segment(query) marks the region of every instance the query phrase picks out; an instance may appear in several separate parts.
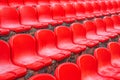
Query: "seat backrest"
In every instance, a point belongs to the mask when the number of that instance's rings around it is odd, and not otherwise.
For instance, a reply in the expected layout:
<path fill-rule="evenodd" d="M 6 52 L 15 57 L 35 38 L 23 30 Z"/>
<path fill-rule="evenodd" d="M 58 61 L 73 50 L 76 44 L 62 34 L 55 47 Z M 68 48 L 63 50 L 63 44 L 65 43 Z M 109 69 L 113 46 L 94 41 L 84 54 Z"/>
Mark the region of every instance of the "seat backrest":
<path fill-rule="evenodd" d="M 113 8 L 112 2 L 110 1 L 106 1 L 107 8 L 108 10 L 112 10 Z"/>
<path fill-rule="evenodd" d="M 65 12 L 63 8 L 60 4 L 56 4 L 51 6 L 52 11 L 53 19 L 63 19 L 61 18 L 65 17 Z"/>
<path fill-rule="evenodd" d="M 71 29 L 65 26 L 57 26 L 54 30 L 54 31 L 56 35 L 58 45 L 60 43 L 66 43 L 73 42 L 72 39 L 72 33 Z"/>
<path fill-rule="evenodd" d="M 108 43 L 107 49 L 108 48 L 111 54 L 111 58 L 112 60 L 110 61 L 113 61 L 117 59 L 120 59 L 120 44 L 116 42 L 112 42 Z"/>
<path fill-rule="evenodd" d="M 105 33 L 106 29 L 106 23 L 102 20 L 104 19 L 98 18 L 97 18 L 93 20 L 95 21 L 94 22 L 96 26 L 97 30 L 98 33 L 102 31 L 104 31 Z"/>
<path fill-rule="evenodd" d="M 77 62 L 76 62 L 79 67 L 80 67 L 81 71 L 81 76 L 82 80 L 84 80 L 85 77 L 93 75 L 97 73 L 97 61 L 94 56 L 93 56 L 89 54 L 84 54 L 82 55 L 77 58 Z"/>
<path fill-rule="evenodd" d="M 76 3 L 74 4 L 76 11 L 76 15 L 79 16 L 82 14 L 83 15 L 84 15 L 86 10 L 85 11 L 85 6 L 81 3 Z"/>
<path fill-rule="evenodd" d="M 93 10 L 96 11 L 100 11 L 101 9 L 101 8 L 98 2 L 94 2 L 92 3 L 93 7 Z"/>
<path fill-rule="evenodd" d="M 74 39 L 79 39 L 86 38 L 86 30 L 83 26 L 82 24 L 78 23 L 72 23 L 70 26 L 71 29 L 73 34 L 73 39 L 76 40 Z"/>
<path fill-rule="evenodd" d="M 95 48 L 94 55 L 97 60 L 98 64 L 98 69 L 103 69 L 105 66 L 110 65 L 111 65 L 111 55 L 108 49 L 106 48 L 101 47 L 96 49 Z"/>
<path fill-rule="evenodd" d="M 73 5 L 69 3 L 68 5 L 67 3 L 63 5 L 63 7 L 65 11 L 65 16 L 68 17 L 76 17 L 76 13 L 75 9 Z"/>
<path fill-rule="evenodd" d="M 61 5 L 63 3 L 69 3 L 70 0 L 60 0 Z"/>
<path fill-rule="evenodd" d="M 38 0 L 38 4 L 43 5 L 50 5 L 50 0 Z"/>
<path fill-rule="evenodd" d="M 118 0 L 117 2 L 118 6 L 118 9 L 120 9 L 120 1 Z"/>
<path fill-rule="evenodd" d="M 84 24 L 83 24 L 86 30 L 86 34 L 88 35 L 92 34 L 96 34 L 96 25 L 91 21 L 85 21 Z"/>
<path fill-rule="evenodd" d="M 62 63 L 64 64 L 60 64 L 56 69 L 55 72 L 55 76 L 57 79 L 58 80 L 81 80 L 81 73 L 79 68 L 76 64 L 72 63 Z"/>
<path fill-rule="evenodd" d="M 38 14 L 38 18 L 40 22 L 43 22 L 47 20 L 47 21 L 52 19 L 52 12 L 49 5 L 38 5 L 37 8 Z"/>
<path fill-rule="evenodd" d="M 36 6 L 38 2 L 37 0 L 24 0 L 24 4 L 27 5 L 32 6 Z"/>
<path fill-rule="evenodd" d="M 55 3 L 59 4 L 60 2 L 60 0 L 50 0 L 51 5 L 52 4 L 57 4 Z"/>
<path fill-rule="evenodd" d="M 0 7 L 4 7 L 9 5 L 8 4 L 7 0 L 1 0 L 0 3 Z"/>
<path fill-rule="evenodd" d="M 101 10 L 103 11 L 107 11 L 107 6 L 105 2 L 104 1 L 100 1 Z"/>
<path fill-rule="evenodd" d="M 13 7 L 17 7 L 23 5 L 24 5 L 24 1 L 22 0 L 8 0 L 9 5 Z"/>
<path fill-rule="evenodd" d="M 41 50 L 43 48 L 48 47 L 46 48 L 56 47 L 56 38 L 54 32 L 50 30 L 45 29 L 43 30 L 39 30 L 35 33 L 35 37 L 37 41 L 38 50 Z"/>
<path fill-rule="evenodd" d="M 31 77 L 29 80 L 55 80 L 57 79 L 53 76 L 49 74 L 38 74 L 36 75 Z"/>
<path fill-rule="evenodd" d="M 112 3 L 113 9 L 116 10 L 118 9 L 118 5 L 116 1 L 113 0 Z"/>
<path fill-rule="evenodd" d="M 14 25 L 20 24 L 19 21 L 20 23 L 19 19 L 19 15 L 15 8 L 7 7 L 5 7 L 1 9 L 0 12 L 0 23 L 2 28 L 11 28 L 15 26 L 11 26 L 11 24 Z"/>
<path fill-rule="evenodd" d="M 120 26 L 120 15 L 112 15 L 111 17 L 115 25 L 116 26 Z"/>
<path fill-rule="evenodd" d="M 37 16 L 38 18 L 37 12 L 35 8 L 30 6 L 21 6 L 19 9 L 20 14 L 20 18 L 21 24 L 27 24 L 35 22 L 38 22 Z"/>
<path fill-rule="evenodd" d="M 112 19 L 110 17 L 106 16 L 103 18 L 103 20 L 106 24 L 106 29 L 113 29 L 114 27 L 114 23 Z"/>
<path fill-rule="evenodd" d="M 35 37 L 30 36 L 32 35 L 26 34 L 15 34 L 17 35 L 12 36 L 9 41 L 11 47 L 12 53 L 13 62 L 15 60 L 21 59 L 19 58 L 30 56 L 37 55 L 36 52 L 36 42 L 34 38 Z"/>
<path fill-rule="evenodd" d="M 7 42 L 6 42 L 2 40 L 0 40 L 0 65 L 6 64 L 7 62 L 7 64 L 10 63 L 11 63 L 11 57 L 10 52 L 10 48 Z"/>
<path fill-rule="evenodd" d="M 84 2 L 86 13 L 93 13 L 93 7 L 91 3 L 90 2 L 86 2 L 85 4 Z"/>

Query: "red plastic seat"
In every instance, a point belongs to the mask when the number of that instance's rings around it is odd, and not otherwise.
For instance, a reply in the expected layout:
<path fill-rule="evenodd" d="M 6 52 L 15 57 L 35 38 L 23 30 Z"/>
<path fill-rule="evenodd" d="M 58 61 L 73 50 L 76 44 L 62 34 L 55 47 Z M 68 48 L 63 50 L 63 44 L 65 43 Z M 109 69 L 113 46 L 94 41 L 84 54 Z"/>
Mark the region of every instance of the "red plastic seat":
<path fill-rule="evenodd" d="M 106 15 L 110 14 L 107 10 L 107 6 L 105 2 L 106 1 L 100 1 L 99 3 L 101 7 L 101 13 L 104 15 Z"/>
<path fill-rule="evenodd" d="M 35 33 L 35 37 L 37 41 L 38 50 L 38 54 L 41 56 L 49 57 L 55 60 L 58 60 L 59 61 L 66 58 L 70 56 L 71 52 L 65 50 L 61 50 L 57 48 L 57 44 L 56 39 L 54 32 L 53 32 L 50 30 L 49 30 L 43 29 L 45 30 L 40 30 Z"/>
<path fill-rule="evenodd" d="M 117 0 L 118 10 L 119 13 L 120 11 L 120 1 L 118 0 Z"/>
<path fill-rule="evenodd" d="M 115 29 L 119 29 L 120 31 L 120 15 L 112 15 L 111 17 L 114 23 L 114 27 Z"/>
<path fill-rule="evenodd" d="M 69 27 L 68 29 L 66 26 L 57 26 L 54 30 L 54 31 L 56 35 L 57 40 L 57 44 L 58 48 L 68 50 L 75 53 L 79 53 L 87 48 L 85 47 L 87 46 L 81 45 L 80 45 L 73 43 L 73 39 L 72 32 Z"/>
<path fill-rule="evenodd" d="M 111 1 L 113 8 L 115 13 L 119 13 L 118 6 L 117 2 L 113 0 L 114 1 Z"/>
<path fill-rule="evenodd" d="M 22 32 L 27 31 L 31 29 L 31 26 L 27 26 L 21 25 L 19 19 L 19 15 L 15 8 L 7 7 L 3 8 L 0 10 L 0 28 L 10 29 L 11 30 L 17 32 Z"/>
<path fill-rule="evenodd" d="M 80 56 L 77 58 L 77 65 L 80 67 L 81 71 L 81 80 L 115 80 L 111 78 L 104 77 L 98 74 L 98 70 L 97 67 L 98 69 L 97 64 L 98 66 L 97 61 L 94 56 L 93 56 L 89 54 L 85 54 Z"/>
<path fill-rule="evenodd" d="M 113 8 L 112 2 L 110 1 L 106 1 L 106 3 L 107 9 L 110 14 L 114 14 L 115 12 Z"/>
<path fill-rule="evenodd" d="M 71 4 L 72 3 L 77 3 L 77 0 L 69 0 Z"/>
<path fill-rule="evenodd" d="M 18 7 L 24 5 L 24 1 L 22 0 L 8 0 L 9 6 L 14 7 Z"/>
<path fill-rule="evenodd" d="M 90 2 L 86 2 L 85 4 L 84 2 L 85 10 L 85 14 L 87 18 L 92 18 L 96 16 L 93 14 L 93 7 Z"/>
<path fill-rule="evenodd" d="M 65 16 L 66 18 L 71 20 L 71 22 L 73 22 L 77 19 L 80 19 L 76 17 L 76 13 L 75 9 L 72 4 L 69 3 L 68 5 L 67 3 L 63 5 L 63 7 L 65 11 Z"/>
<path fill-rule="evenodd" d="M 38 14 L 38 18 L 40 23 L 46 23 L 50 24 L 54 26 L 60 24 L 64 23 L 63 22 L 59 20 L 53 20 L 52 17 L 52 13 L 51 9 L 49 5 L 38 5 L 37 8 Z"/>
<path fill-rule="evenodd" d="M 7 0 L 1 0 L 0 3 L 0 7 L 7 7 L 8 5 L 8 4 Z"/>
<path fill-rule="evenodd" d="M 8 29 L 4 29 L 0 28 L 0 36 L 8 35 L 10 32 L 10 30 Z"/>
<path fill-rule="evenodd" d="M 12 58 L 10 52 L 10 48 L 8 44 L 9 43 L 7 43 L 4 41 L 0 40 L 0 56 L 1 54 L 0 59 L 0 80 L 13 80 L 13 79 L 21 77 L 25 75 L 26 73 L 26 68 L 20 67 L 14 64 L 13 63 L 11 59 Z"/>
<path fill-rule="evenodd" d="M 97 35 L 97 31 L 96 26 L 92 21 L 85 21 L 84 24 L 83 24 L 86 30 L 86 36 L 88 39 L 97 40 L 101 42 L 103 42 L 108 41 L 109 37 Z"/>
<path fill-rule="evenodd" d="M 12 55 L 12 61 L 16 64 L 20 66 L 26 67 L 26 68 L 34 70 L 38 70 L 50 64 L 51 64 L 51 59 L 49 58 L 45 58 L 38 56 L 36 45 L 36 41 L 35 41 L 34 37 L 30 36 L 32 35 L 26 34 L 17 34 L 13 36 L 12 36 L 9 41 L 10 45 L 11 45 Z"/>
<path fill-rule="evenodd" d="M 97 34 L 99 35 L 110 36 L 108 37 L 113 38 L 117 37 L 117 33 L 114 33 L 106 30 L 106 23 L 102 20 L 104 19 L 98 18 L 97 17 L 94 21 L 95 24 L 97 29 Z"/>
<path fill-rule="evenodd" d="M 101 8 L 99 4 L 99 3 L 94 1 L 92 4 L 93 8 L 94 14 L 96 17 L 102 16 L 101 12 Z"/>
<path fill-rule="evenodd" d="M 40 23 L 37 18 L 38 18 L 37 12 L 35 8 L 30 6 L 22 6 L 19 8 L 20 16 L 21 24 L 24 25 L 33 26 L 31 27 L 38 28 L 47 28 L 48 27 L 48 23 Z"/>
<path fill-rule="evenodd" d="M 107 16 L 103 18 L 103 20 L 106 24 L 106 30 L 112 32 L 120 34 L 120 29 L 115 29 L 115 26 L 113 20 L 109 17 Z"/>
<path fill-rule="evenodd" d="M 53 18 L 53 20 L 63 21 L 67 23 L 69 23 L 74 22 L 69 19 L 65 17 L 65 12 L 63 8 L 60 4 L 55 4 L 51 6 Z"/>
<path fill-rule="evenodd" d="M 64 63 L 62 64 L 61 64 L 56 68 L 55 73 L 56 74 L 54 74 L 57 79 L 58 80 L 81 80 L 81 73 L 79 68 L 76 64 L 72 63 Z"/>
<path fill-rule="evenodd" d="M 29 80 L 55 80 L 57 79 L 53 76 L 49 74 L 38 74 L 36 75 L 31 77 Z"/>
<path fill-rule="evenodd" d="M 94 53 L 95 58 L 96 57 L 98 64 L 98 73 L 103 76 L 115 78 L 113 79 L 117 80 L 115 79 L 119 80 L 120 78 L 120 68 L 113 67 L 111 63 L 111 54 L 107 48 L 104 48 L 100 47 L 102 48 L 97 48 Z"/>
<path fill-rule="evenodd" d="M 114 67 L 120 67 L 120 44 L 116 42 L 110 42 L 107 47 L 109 50 L 111 54 L 111 62 Z"/>
<path fill-rule="evenodd" d="M 50 5 L 50 0 L 38 0 L 38 4 L 41 5 Z"/>
<path fill-rule="evenodd" d="M 60 0 L 50 0 L 50 3 L 54 5 L 55 4 L 59 4 L 60 2 Z"/>
<path fill-rule="evenodd" d="M 36 6 L 38 2 L 36 1 L 38 0 L 24 0 L 24 4 L 30 6 Z"/>
<path fill-rule="evenodd" d="M 86 18 L 85 11 L 85 6 L 81 3 L 75 3 L 74 6 L 76 10 L 76 16 L 80 18 L 81 16 L 81 19 L 85 19 Z"/>
<path fill-rule="evenodd" d="M 99 41 L 97 41 L 91 40 L 86 38 L 86 31 L 82 24 L 78 23 L 74 23 L 70 25 L 70 27 L 73 33 L 73 39 L 74 43 L 79 44 L 81 44 L 85 45 L 89 47 L 93 47 L 99 44 Z"/>
<path fill-rule="evenodd" d="M 60 0 L 61 5 L 62 4 L 71 2 L 69 1 L 71 0 Z"/>

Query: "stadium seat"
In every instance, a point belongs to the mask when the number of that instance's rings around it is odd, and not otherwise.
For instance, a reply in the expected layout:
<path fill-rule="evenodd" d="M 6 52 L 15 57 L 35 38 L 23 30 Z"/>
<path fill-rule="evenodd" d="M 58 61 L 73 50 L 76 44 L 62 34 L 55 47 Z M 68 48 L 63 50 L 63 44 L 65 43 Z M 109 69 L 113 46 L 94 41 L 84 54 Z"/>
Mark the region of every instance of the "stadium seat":
<path fill-rule="evenodd" d="M 14 64 L 11 59 L 12 58 L 11 55 L 10 47 L 7 42 L 6 42 L 2 40 L 0 40 L 0 56 L 1 54 L 0 59 L 0 80 L 12 80 L 16 78 L 23 77 L 26 73 L 26 68 L 20 67 Z"/>
<path fill-rule="evenodd" d="M 40 30 L 35 33 L 35 37 L 37 41 L 38 53 L 40 56 L 50 57 L 52 59 L 59 61 L 66 58 L 70 56 L 71 52 L 70 51 L 62 50 L 58 49 L 57 47 L 57 43 L 56 38 L 54 32 L 51 31 L 51 30 L 43 29 L 45 30 Z"/>
<path fill-rule="evenodd" d="M 49 74 L 38 74 L 36 75 L 31 77 L 29 80 L 55 80 L 57 79 L 53 76 Z"/>
<path fill-rule="evenodd" d="M 71 32 L 70 28 L 68 28 L 65 26 L 57 26 L 54 30 L 54 31 L 56 35 L 57 40 L 57 44 L 58 48 L 68 50 L 72 52 L 77 54 L 86 49 L 86 46 L 82 45 L 74 44 L 73 41 L 72 30 Z"/>
<path fill-rule="evenodd" d="M 67 3 L 63 5 L 62 5 L 65 11 L 65 16 L 66 18 L 71 20 L 71 22 L 73 22 L 77 19 L 80 19 L 76 17 L 76 13 L 75 9 L 72 4 L 68 3 L 70 4 Z"/>
<path fill-rule="evenodd" d="M 120 34 L 120 29 L 115 29 L 115 26 L 113 20 L 112 21 L 111 17 L 105 16 L 103 19 L 103 20 L 106 24 L 106 30 L 112 32 L 114 32 Z"/>
<path fill-rule="evenodd" d="M 77 58 L 77 62 L 76 62 L 79 67 L 80 67 L 81 71 L 81 80 L 115 80 L 111 78 L 104 77 L 98 74 L 98 70 L 97 67 L 98 69 L 97 65 L 98 65 L 96 60 L 95 57 L 89 54 L 84 54 L 82 55 Z"/>
<path fill-rule="evenodd" d="M 24 4 L 28 6 L 36 6 L 38 2 L 36 1 L 38 0 L 24 0 Z"/>
<path fill-rule="evenodd" d="M 0 36 L 8 35 L 10 32 L 10 30 L 8 29 L 4 29 L 0 28 Z"/>
<path fill-rule="evenodd" d="M 115 29 L 119 29 L 120 31 L 120 15 L 112 15 L 111 17 L 114 23 L 114 27 Z"/>
<path fill-rule="evenodd" d="M 71 1 L 69 0 L 60 0 L 61 5 L 62 4 L 69 3 Z"/>
<path fill-rule="evenodd" d="M 99 41 L 97 41 L 91 40 L 86 38 L 86 31 L 82 24 L 78 23 L 74 23 L 70 25 L 70 27 L 72 31 L 73 35 L 73 39 L 74 43 L 79 44 L 85 45 L 89 47 L 93 47 L 99 44 Z"/>
<path fill-rule="evenodd" d="M 24 5 L 24 1 L 22 0 L 8 0 L 9 6 L 14 7 L 18 7 Z"/>
<path fill-rule="evenodd" d="M 114 14 L 115 12 L 113 8 L 112 2 L 109 0 L 110 1 L 106 1 L 106 3 L 107 9 L 110 14 Z"/>
<path fill-rule="evenodd" d="M 21 24 L 24 25 L 32 26 L 34 28 L 47 28 L 48 27 L 48 23 L 41 23 L 38 21 L 38 17 L 37 12 L 35 8 L 30 6 L 22 6 L 19 8 L 20 16 Z"/>
<path fill-rule="evenodd" d="M 72 2 L 73 4 L 78 2 L 76 1 L 78 0 L 69 0 L 71 4 Z"/>
<path fill-rule="evenodd" d="M 80 18 L 81 16 L 81 19 L 85 19 L 86 18 L 85 11 L 85 6 L 81 3 L 75 3 L 74 6 L 76 10 L 76 16 Z"/>
<path fill-rule="evenodd" d="M 1 9 L 0 12 L 0 28 L 3 28 L 11 30 L 17 32 L 15 33 L 27 31 L 31 29 L 31 26 L 27 26 L 21 25 L 19 19 L 19 15 L 16 9 L 14 8 L 9 7 L 5 7 Z"/>
<path fill-rule="evenodd" d="M 8 4 L 7 0 L 1 0 L 0 3 L 0 7 L 2 8 L 3 7 L 7 7 L 8 5 Z"/>
<path fill-rule="evenodd" d="M 96 26 L 97 30 L 97 34 L 100 35 L 107 36 L 111 38 L 113 38 L 117 37 L 117 33 L 114 33 L 106 30 L 106 23 L 102 20 L 104 19 L 99 18 L 95 18 L 97 19 L 94 19 L 94 22 Z"/>
<path fill-rule="evenodd" d="M 119 12 L 118 7 L 118 6 L 117 2 L 113 0 L 114 1 L 111 1 L 113 8 L 115 13 L 118 13 Z"/>
<path fill-rule="evenodd" d="M 101 13 L 105 16 L 110 14 L 107 10 L 107 3 L 106 5 L 105 1 L 100 1 L 99 3 L 101 7 Z"/>
<path fill-rule="evenodd" d="M 41 5 L 50 5 L 50 0 L 38 0 L 38 4 Z"/>
<path fill-rule="evenodd" d="M 63 63 L 59 65 L 56 69 L 54 74 L 57 79 L 58 80 L 81 80 L 81 73 L 79 68 L 76 64 L 72 63 Z"/>
<path fill-rule="evenodd" d="M 51 26 L 55 26 L 59 24 L 62 24 L 62 21 L 58 20 L 53 20 L 52 17 L 52 13 L 51 9 L 49 5 L 38 5 L 37 8 L 38 14 L 38 18 L 40 23 L 47 23 L 53 25 Z"/>
<path fill-rule="evenodd" d="M 86 36 L 88 39 L 97 40 L 101 42 L 104 42 L 109 40 L 109 37 L 97 35 L 97 31 L 96 26 L 92 21 L 85 21 L 84 24 L 83 24 L 86 30 Z"/>
<path fill-rule="evenodd" d="M 113 79 L 118 80 L 120 79 L 120 68 L 113 67 L 113 65 L 111 63 L 111 54 L 107 48 L 104 48 L 100 47 L 102 48 L 98 48 L 94 51 L 94 55 L 98 63 L 98 73 L 103 76 L 115 78 Z"/>
<path fill-rule="evenodd" d="M 93 14 L 93 7 L 90 2 L 86 2 L 85 4 L 84 2 L 85 10 L 85 14 L 87 18 L 92 18 L 96 16 Z"/>
<path fill-rule="evenodd" d="M 32 70 L 38 70 L 50 64 L 51 64 L 51 59 L 49 58 L 45 58 L 38 56 L 36 45 L 36 41 L 35 41 L 34 37 L 30 36 L 32 35 L 26 34 L 17 34 L 13 36 L 12 36 L 9 41 L 9 42 L 11 46 L 12 57 L 12 61 L 16 64 L 20 66 L 22 66 Z"/>
<path fill-rule="evenodd" d="M 54 20 L 62 21 L 66 23 L 71 23 L 74 22 L 69 19 L 65 17 L 65 12 L 63 8 L 60 4 L 55 4 L 51 6 L 52 11 L 53 19 Z"/>
<path fill-rule="evenodd" d="M 120 44 L 116 42 L 110 42 L 107 47 L 109 50 L 111 54 L 111 62 L 114 67 L 120 67 Z"/>
<path fill-rule="evenodd" d="M 94 15 L 97 17 L 102 16 L 101 11 L 100 13 L 101 9 L 101 8 L 98 2 L 95 1 L 92 3 Z"/>
<path fill-rule="evenodd" d="M 117 0 L 118 8 L 118 12 L 120 12 L 120 1 L 118 0 Z"/>
<path fill-rule="evenodd" d="M 60 2 L 60 0 L 50 0 L 50 2 L 52 5 L 57 4 L 61 3 Z"/>

